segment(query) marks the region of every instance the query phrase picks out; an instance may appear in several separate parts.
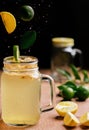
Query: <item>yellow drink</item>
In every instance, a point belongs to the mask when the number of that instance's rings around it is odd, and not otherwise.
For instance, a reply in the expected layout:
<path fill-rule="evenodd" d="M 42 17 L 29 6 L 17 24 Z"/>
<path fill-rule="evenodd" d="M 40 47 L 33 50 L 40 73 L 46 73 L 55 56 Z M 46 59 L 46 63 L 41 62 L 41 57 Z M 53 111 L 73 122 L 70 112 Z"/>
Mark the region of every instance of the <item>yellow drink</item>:
<path fill-rule="evenodd" d="M 40 100 L 39 102 L 40 96 L 40 80 L 37 78 L 33 78 L 28 75 L 24 75 L 20 74 L 20 75 L 5 73 L 3 73 L 2 76 L 2 85 L 1 83 L 2 89 L 2 117 L 4 121 L 5 122 L 9 124 L 34 124 L 39 120 L 40 116 L 40 109 L 39 111 L 40 105 Z"/>
<path fill-rule="evenodd" d="M 24 59 L 23 57 L 20 63 L 15 63 L 10 57 L 8 61 L 7 59 L 4 64 L 4 72 L 2 73 L 1 80 L 1 86 L 2 110 L 2 118 L 4 122 L 8 124 L 21 125 L 32 125 L 37 123 L 40 117 L 40 95 L 41 79 L 40 74 L 38 71 L 36 63 L 38 63 L 32 58 L 25 57 Z M 31 63 L 27 62 L 30 61 Z M 25 59 L 25 63 L 24 61 Z"/>
<path fill-rule="evenodd" d="M 38 69 L 38 61 L 35 57 L 25 56 L 20 56 L 19 58 L 19 62 L 16 62 L 13 57 L 7 57 L 5 58 L 3 64 L 4 62 L 3 72 L 1 78 L 1 94 L 2 118 L 5 123 L 11 125 L 18 126 L 33 125 L 35 124 L 39 121 L 40 117 L 40 110 L 41 108 L 41 111 L 50 110 L 53 108 L 54 102 L 54 83 L 53 79 L 49 76 L 44 74 L 40 74 L 39 70 Z M 47 79 L 50 87 L 50 100 L 49 104 L 45 107 L 40 108 L 41 88 L 41 81 Z"/>

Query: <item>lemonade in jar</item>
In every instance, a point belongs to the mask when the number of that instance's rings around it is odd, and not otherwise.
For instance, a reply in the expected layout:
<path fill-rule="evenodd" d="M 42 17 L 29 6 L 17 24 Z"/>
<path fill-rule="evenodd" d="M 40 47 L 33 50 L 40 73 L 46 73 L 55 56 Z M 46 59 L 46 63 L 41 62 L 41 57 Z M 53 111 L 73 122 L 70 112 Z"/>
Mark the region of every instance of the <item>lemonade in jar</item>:
<path fill-rule="evenodd" d="M 48 106 L 49 107 L 45 110 L 53 108 L 54 96 L 54 84 L 53 80 L 50 76 L 42 74 L 41 75 L 38 69 L 38 62 L 37 58 L 30 56 L 20 56 L 18 62 L 15 61 L 13 56 L 9 56 L 11 57 L 7 57 L 4 59 L 4 63 L 3 72 L 1 78 L 1 93 L 2 111 L 2 118 L 5 123 L 11 125 L 19 126 L 32 125 L 36 124 L 39 121 L 40 117 L 41 110 L 40 106 L 41 88 L 41 82 L 44 78 L 45 79 L 49 80 L 50 88 L 50 102 Z"/>

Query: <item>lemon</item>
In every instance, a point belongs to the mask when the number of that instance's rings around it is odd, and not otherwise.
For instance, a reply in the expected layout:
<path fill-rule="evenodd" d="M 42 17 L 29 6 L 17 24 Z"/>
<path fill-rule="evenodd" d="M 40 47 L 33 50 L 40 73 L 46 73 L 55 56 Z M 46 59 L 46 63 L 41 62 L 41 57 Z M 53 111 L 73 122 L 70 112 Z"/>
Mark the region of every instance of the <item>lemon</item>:
<path fill-rule="evenodd" d="M 55 109 L 60 116 L 64 117 L 67 112 L 70 112 L 74 114 L 74 112 L 75 114 L 78 109 L 78 105 L 75 103 L 71 101 L 62 101 L 56 105 Z"/>
<path fill-rule="evenodd" d="M 80 122 L 76 116 L 72 113 L 71 112 L 67 112 L 65 116 L 63 122 L 64 120 L 64 125 L 66 126 L 73 127 L 77 126 Z"/>
<path fill-rule="evenodd" d="M 89 126 L 89 112 L 84 113 L 80 118 L 80 121 L 81 125 L 85 126 Z"/>
<path fill-rule="evenodd" d="M 14 16 L 14 14 L 13 16 L 10 12 L 2 11 L 1 13 L 0 11 L 0 15 L 1 17 L 6 30 L 8 33 L 9 34 L 13 32 L 15 30 L 16 26 L 16 20 Z"/>

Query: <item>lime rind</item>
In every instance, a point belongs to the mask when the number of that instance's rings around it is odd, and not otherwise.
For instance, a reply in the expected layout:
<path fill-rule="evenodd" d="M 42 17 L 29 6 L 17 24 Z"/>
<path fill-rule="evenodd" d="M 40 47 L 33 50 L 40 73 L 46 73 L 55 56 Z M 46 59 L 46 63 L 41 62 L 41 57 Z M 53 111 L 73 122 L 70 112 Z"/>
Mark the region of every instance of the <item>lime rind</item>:
<path fill-rule="evenodd" d="M 20 54 L 19 47 L 18 45 L 14 45 L 13 48 L 13 55 L 16 62 L 19 62 L 19 58 Z"/>

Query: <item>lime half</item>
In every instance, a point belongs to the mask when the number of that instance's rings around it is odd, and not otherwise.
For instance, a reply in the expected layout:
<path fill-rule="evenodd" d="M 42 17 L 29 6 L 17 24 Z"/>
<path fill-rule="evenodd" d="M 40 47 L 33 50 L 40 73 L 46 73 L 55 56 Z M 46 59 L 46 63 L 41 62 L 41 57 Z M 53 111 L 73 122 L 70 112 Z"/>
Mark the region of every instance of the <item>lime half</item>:
<path fill-rule="evenodd" d="M 14 45 L 13 48 L 13 55 L 16 62 L 19 62 L 19 58 L 20 54 L 19 46 L 18 45 Z"/>

